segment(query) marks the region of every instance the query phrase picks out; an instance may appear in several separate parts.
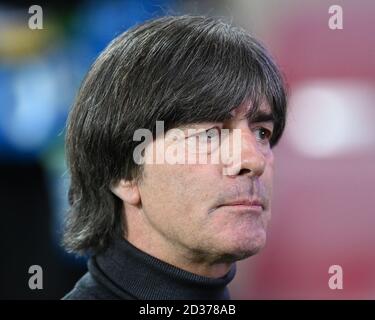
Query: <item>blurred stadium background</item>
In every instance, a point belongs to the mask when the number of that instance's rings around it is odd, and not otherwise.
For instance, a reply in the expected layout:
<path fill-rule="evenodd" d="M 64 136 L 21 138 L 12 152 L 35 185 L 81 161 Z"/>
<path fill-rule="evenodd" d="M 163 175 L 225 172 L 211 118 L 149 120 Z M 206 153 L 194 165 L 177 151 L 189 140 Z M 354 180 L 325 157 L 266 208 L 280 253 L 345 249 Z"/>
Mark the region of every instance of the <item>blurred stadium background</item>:
<path fill-rule="evenodd" d="M 238 263 L 238 273 L 230 287 L 233 299 L 375 299 L 375 186 L 375 39 L 374 34 L 375 2 L 371 0 L 352 1 L 346 0 L 329 1 L 267 0 L 176 1 L 172 0 L 125 0 L 121 1 L 72 1 L 56 2 L 0 1 L 0 290 L 0 299 L 60 299 L 85 271 L 85 260 L 68 255 L 60 248 L 61 228 L 67 206 L 66 196 L 69 180 L 64 161 L 64 127 L 68 112 L 83 77 L 98 54 L 111 39 L 134 24 L 155 16 L 186 13 L 228 16 L 263 41 L 273 54 L 288 80 L 290 95 L 289 121 L 284 139 L 275 149 L 276 159 L 275 195 L 273 207 L 273 217 L 266 247 L 259 255 Z M 28 286 L 28 267 L 37 264 L 44 270 L 43 290 L 30 290 Z M 343 6 L 343 30 L 331 30 L 328 26 L 328 7 L 335 4 Z M 330 265 L 341 265 L 344 272 L 344 290 L 331 290 L 328 286 Z M 29 6 L 38 3 L 43 9 L 43 30 L 28 29 Z"/>

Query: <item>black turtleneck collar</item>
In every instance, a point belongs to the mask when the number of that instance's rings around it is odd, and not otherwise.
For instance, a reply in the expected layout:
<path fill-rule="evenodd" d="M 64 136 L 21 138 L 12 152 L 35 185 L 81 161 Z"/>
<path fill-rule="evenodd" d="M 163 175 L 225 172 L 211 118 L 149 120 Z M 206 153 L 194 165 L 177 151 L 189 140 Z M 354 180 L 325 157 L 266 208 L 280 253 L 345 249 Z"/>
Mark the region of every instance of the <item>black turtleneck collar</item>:
<path fill-rule="evenodd" d="M 124 239 L 117 239 L 105 252 L 90 259 L 88 265 L 90 274 L 95 280 L 121 299 L 131 298 L 144 300 L 165 299 L 216 299 L 221 300 L 230 299 L 229 292 L 226 286 L 234 277 L 237 265 L 233 264 L 229 272 L 224 276 L 220 278 L 211 278 L 197 275 L 178 268 L 160 260 L 140 250 Z"/>

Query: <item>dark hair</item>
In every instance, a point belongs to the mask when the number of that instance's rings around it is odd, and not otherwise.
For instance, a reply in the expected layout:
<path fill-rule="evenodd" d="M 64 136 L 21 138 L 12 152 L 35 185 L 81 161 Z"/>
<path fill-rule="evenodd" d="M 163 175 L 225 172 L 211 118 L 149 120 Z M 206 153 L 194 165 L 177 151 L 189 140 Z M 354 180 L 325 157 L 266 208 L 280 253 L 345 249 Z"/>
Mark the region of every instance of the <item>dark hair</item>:
<path fill-rule="evenodd" d="M 131 29 L 114 39 L 95 61 L 84 80 L 68 119 L 66 142 L 67 159 L 71 177 L 69 196 L 70 210 L 65 230 L 64 245 L 70 251 L 81 253 L 88 251 L 97 252 L 107 247 L 113 238 L 127 230 L 122 215 L 122 201 L 111 192 L 110 185 L 122 179 L 141 179 L 142 168 L 133 161 L 133 151 L 138 142 L 133 141 L 134 131 L 139 128 L 148 129 L 155 133 L 156 120 L 164 121 L 165 130 L 184 124 L 212 121 L 222 121 L 229 118 L 230 111 L 247 101 L 251 101 L 254 112 L 265 98 L 270 105 L 275 122 L 271 145 L 275 145 L 281 136 L 285 125 L 286 111 L 286 95 L 283 80 L 278 69 L 262 45 L 243 30 L 217 18 L 198 16 L 171 16 L 148 21 Z"/>

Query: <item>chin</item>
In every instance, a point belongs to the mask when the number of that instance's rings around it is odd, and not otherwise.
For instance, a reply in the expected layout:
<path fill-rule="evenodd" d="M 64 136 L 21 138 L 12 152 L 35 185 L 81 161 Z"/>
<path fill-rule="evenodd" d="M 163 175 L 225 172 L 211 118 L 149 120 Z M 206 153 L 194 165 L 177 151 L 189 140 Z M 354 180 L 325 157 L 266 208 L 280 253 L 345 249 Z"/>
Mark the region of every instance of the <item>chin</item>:
<path fill-rule="evenodd" d="M 259 253 L 266 243 L 266 238 L 265 233 L 255 236 L 242 238 L 241 237 L 237 237 L 231 240 L 228 239 L 225 243 L 221 248 L 221 249 L 216 251 L 216 253 L 220 258 L 219 260 L 222 262 L 233 262 L 245 259 L 250 257 Z"/>
<path fill-rule="evenodd" d="M 239 237 L 234 241 L 231 249 L 232 255 L 236 257 L 236 260 L 241 260 L 252 256 L 260 252 L 266 243 L 266 233 L 263 229 L 263 231 L 256 234 L 252 234 L 249 238 L 249 235 L 243 237 Z"/>

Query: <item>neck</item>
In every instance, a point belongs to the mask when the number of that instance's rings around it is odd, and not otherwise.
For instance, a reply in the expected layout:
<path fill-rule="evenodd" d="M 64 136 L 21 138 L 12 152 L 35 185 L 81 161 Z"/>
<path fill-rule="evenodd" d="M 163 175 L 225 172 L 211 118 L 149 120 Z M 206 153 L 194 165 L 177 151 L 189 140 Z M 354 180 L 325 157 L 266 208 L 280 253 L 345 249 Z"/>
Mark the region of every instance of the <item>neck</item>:
<path fill-rule="evenodd" d="M 236 270 L 235 264 L 233 264 L 229 272 L 222 277 L 213 279 L 205 276 L 201 276 L 179 268 L 146 253 L 135 246 L 125 239 L 115 239 L 105 251 L 90 258 L 88 267 L 91 273 L 119 297 L 129 297 L 129 295 L 136 299 L 147 300 L 167 300 L 176 299 L 189 300 L 193 299 L 218 300 L 225 300 L 230 299 L 229 292 L 227 286 L 234 278 Z"/>
<path fill-rule="evenodd" d="M 170 249 L 170 243 L 168 246 L 162 243 L 149 239 L 142 239 L 139 237 L 134 237 L 132 232 L 126 236 L 124 238 L 135 247 L 144 252 L 169 264 L 186 271 L 202 276 L 213 278 L 220 278 L 228 273 L 232 265 L 230 262 L 219 262 L 211 261 L 207 258 L 202 257 L 198 258 L 193 256 L 185 250 L 176 246 Z"/>
<path fill-rule="evenodd" d="M 220 278 L 227 274 L 233 265 L 233 261 L 226 259 L 217 255 L 210 254 L 190 248 L 176 241 L 172 241 L 164 236 L 151 225 L 140 210 L 131 206 L 126 206 L 126 225 L 124 238 L 135 247 L 144 252 L 154 257 L 178 268 L 198 275 L 213 278 Z"/>

